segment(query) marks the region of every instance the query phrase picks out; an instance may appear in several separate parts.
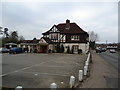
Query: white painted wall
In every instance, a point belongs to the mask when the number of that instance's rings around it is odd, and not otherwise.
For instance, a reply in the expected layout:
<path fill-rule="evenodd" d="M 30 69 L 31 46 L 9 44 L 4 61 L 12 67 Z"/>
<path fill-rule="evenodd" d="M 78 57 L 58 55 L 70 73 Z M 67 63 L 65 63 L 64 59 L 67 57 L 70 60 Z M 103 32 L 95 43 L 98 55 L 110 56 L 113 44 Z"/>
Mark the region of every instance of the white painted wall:
<path fill-rule="evenodd" d="M 71 49 L 73 45 L 79 45 L 79 49 L 82 49 L 83 53 L 87 53 L 86 52 L 89 48 L 89 43 L 85 44 L 86 43 L 65 43 L 64 45 L 63 43 L 65 50 L 66 53 L 67 49 L 66 47 L 69 45 L 70 49 Z"/>
<path fill-rule="evenodd" d="M 53 50 L 53 44 L 49 44 L 48 49 L 49 49 Z"/>

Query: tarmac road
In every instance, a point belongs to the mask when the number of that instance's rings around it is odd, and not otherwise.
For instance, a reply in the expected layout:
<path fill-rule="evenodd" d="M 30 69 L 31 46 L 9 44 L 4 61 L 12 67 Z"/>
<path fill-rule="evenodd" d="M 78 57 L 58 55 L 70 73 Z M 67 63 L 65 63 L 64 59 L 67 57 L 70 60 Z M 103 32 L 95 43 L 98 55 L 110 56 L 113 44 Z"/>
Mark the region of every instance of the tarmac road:
<path fill-rule="evenodd" d="M 119 58 L 118 55 L 119 57 L 120 53 L 116 52 L 117 53 L 111 53 L 108 51 L 106 52 L 104 52 L 100 53 L 100 56 L 109 63 L 115 68 L 118 69 L 119 68 L 118 65 L 119 61 L 118 63 Z"/>
<path fill-rule="evenodd" d="M 119 60 L 119 55 L 120 55 L 120 53 L 119 52 L 116 52 L 116 53 L 110 53 L 108 50 L 107 52 L 103 52 L 99 54 L 101 58 L 103 58 L 103 60 L 104 60 L 107 62 L 111 65 L 111 67 L 113 67 L 116 71 L 119 71 L 120 70 L 120 67 L 118 67 L 119 65 L 118 64 L 120 62 L 118 61 Z M 115 88 L 118 87 L 118 81 L 119 79 L 118 79 L 118 75 L 115 76 L 114 74 L 114 77 L 111 77 L 111 76 L 105 76 L 106 81 L 109 87 L 111 88 Z M 113 74 L 116 72 L 113 72 Z M 117 72 L 120 73 L 120 72 Z M 119 69 L 119 70 L 118 69 Z"/>
<path fill-rule="evenodd" d="M 118 53 L 108 53 L 110 52 L 97 53 L 93 51 L 92 52 L 92 59 L 93 63 L 91 64 L 90 71 L 90 77 L 86 79 L 80 87 L 81 88 L 118 88 L 118 68 L 117 70 L 118 66 Z"/>

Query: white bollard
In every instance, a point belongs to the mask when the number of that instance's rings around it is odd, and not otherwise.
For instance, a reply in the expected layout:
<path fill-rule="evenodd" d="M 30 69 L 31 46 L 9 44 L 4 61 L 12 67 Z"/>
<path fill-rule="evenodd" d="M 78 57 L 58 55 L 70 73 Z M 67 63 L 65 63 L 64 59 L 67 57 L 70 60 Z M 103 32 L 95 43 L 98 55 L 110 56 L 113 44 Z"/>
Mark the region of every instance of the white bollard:
<path fill-rule="evenodd" d="M 86 77 L 87 73 L 87 66 L 84 66 L 84 74 Z"/>
<path fill-rule="evenodd" d="M 79 81 L 82 81 L 83 79 L 83 70 L 79 70 Z"/>
<path fill-rule="evenodd" d="M 89 52 L 87 59 L 88 63 L 90 62 L 90 54 Z"/>
<path fill-rule="evenodd" d="M 73 76 L 70 77 L 70 83 L 69 81 L 70 87 L 71 88 L 74 86 L 75 82 L 75 77 Z"/>
<path fill-rule="evenodd" d="M 89 63 L 87 60 L 85 63 L 85 66 L 90 64 Z"/>
<path fill-rule="evenodd" d="M 88 64 L 90 60 L 88 56 L 87 60 Z"/>
<path fill-rule="evenodd" d="M 90 59 L 90 52 L 88 55 Z"/>
<path fill-rule="evenodd" d="M 86 65 L 86 70 L 88 73 L 88 66 L 90 65 Z"/>
<path fill-rule="evenodd" d="M 57 86 L 57 84 L 56 83 L 52 83 L 50 86 L 50 90 L 56 90 Z"/>
<path fill-rule="evenodd" d="M 22 90 L 22 86 L 18 86 L 14 89 L 17 90 Z"/>

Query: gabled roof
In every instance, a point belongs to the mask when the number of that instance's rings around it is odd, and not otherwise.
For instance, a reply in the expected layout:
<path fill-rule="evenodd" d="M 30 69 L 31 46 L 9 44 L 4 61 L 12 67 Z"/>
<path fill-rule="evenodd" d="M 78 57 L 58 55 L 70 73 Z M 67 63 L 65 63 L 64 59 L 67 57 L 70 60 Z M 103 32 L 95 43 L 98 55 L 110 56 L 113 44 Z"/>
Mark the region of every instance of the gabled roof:
<path fill-rule="evenodd" d="M 85 33 L 85 31 L 80 28 L 76 23 L 70 23 L 70 29 L 65 29 L 66 27 L 66 23 L 62 24 L 59 24 L 55 27 L 57 27 L 60 32 L 61 30 L 61 33 Z"/>
<path fill-rule="evenodd" d="M 87 35 L 87 32 L 86 32 L 75 23 L 70 23 L 70 29 L 66 29 L 66 23 L 61 23 L 63 24 L 54 25 L 51 29 L 46 32 L 43 33 L 43 35 L 48 35 L 53 27 L 55 26 L 60 32 L 60 33 L 67 34 L 71 33 L 72 34 L 78 33 L 78 34 L 82 33 L 86 33 Z"/>
<path fill-rule="evenodd" d="M 53 43 L 50 39 L 46 37 L 42 37 L 48 44 L 52 44 Z"/>

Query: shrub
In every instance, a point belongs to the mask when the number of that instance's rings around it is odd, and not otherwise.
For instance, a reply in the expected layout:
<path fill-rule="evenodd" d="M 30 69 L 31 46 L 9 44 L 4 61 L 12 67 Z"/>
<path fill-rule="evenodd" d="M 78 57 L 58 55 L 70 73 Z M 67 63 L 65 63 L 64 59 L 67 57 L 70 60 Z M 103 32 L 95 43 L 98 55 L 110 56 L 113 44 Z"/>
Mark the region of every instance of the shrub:
<path fill-rule="evenodd" d="M 58 43 L 56 49 L 58 50 L 56 50 L 58 54 L 60 51 L 60 45 Z"/>
<path fill-rule="evenodd" d="M 48 53 L 51 53 L 52 50 L 50 49 L 49 48 Z"/>
<path fill-rule="evenodd" d="M 60 48 L 60 52 L 63 53 L 64 52 L 64 48 L 63 43 Z"/>
<path fill-rule="evenodd" d="M 68 45 L 67 49 L 67 53 L 70 53 L 70 47 Z"/>
<path fill-rule="evenodd" d="M 73 54 L 74 50 L 74 47 L 72 45 L 71 52 L 69 53 Z"/>
<path fill-rule="evenodd" d="M 82 53 L 82 49 L 78 49 L 78 54 L 81 54 Z"/>
<path fill-rule="evenodd" d="M 53 51 L 52 49 L 52 53 L 55 53 L 54 49 Z"/>

